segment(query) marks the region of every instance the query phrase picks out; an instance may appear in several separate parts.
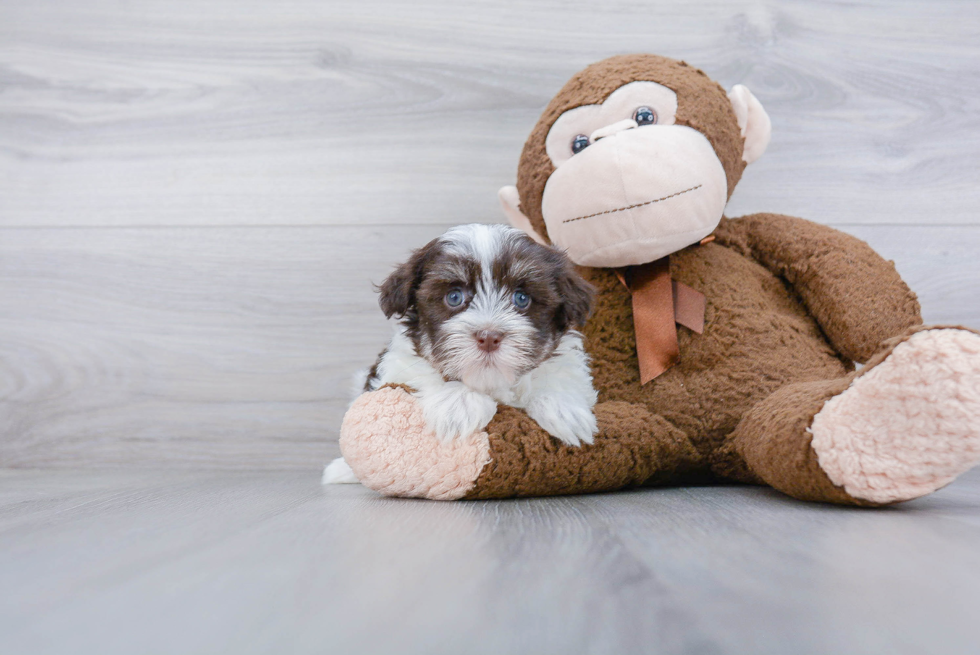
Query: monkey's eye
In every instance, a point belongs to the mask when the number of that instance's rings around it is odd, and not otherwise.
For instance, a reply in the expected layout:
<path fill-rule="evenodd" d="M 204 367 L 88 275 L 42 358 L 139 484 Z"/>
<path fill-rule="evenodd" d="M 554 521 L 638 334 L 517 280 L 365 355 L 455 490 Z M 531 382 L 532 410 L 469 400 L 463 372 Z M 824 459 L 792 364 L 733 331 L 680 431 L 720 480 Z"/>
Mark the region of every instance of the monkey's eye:
<path fill-rule="evenodd" d="M 633 118 L 638 126 L 651 125 L 657 123 L 657 115 L 655 111 L 649 107 L 645 106 L 641 106 L 634 111 Z"/>
<path fill-rule="evenodd" d="M 456 308 L 462 305 L 465 299 L 465 295 L 461 289 L 451 289 L 445 297 L 445 303 L 452 308 Z"/>
<path fill-rule="evenodd" d="M 522 291 L 515 291 L 512 297 L 512 301 L 515 306 L 519 309 L 525 309 L 531 304 L 531 299 L 529 295 Z"/>
<path fill-rule="evenodd" d="M 589 137 L 583 134 L 579 134 L 573 138 L 571 145 L 571 149 L 573 154 L 577 154 L 583 150 L 590 145 Z"/>

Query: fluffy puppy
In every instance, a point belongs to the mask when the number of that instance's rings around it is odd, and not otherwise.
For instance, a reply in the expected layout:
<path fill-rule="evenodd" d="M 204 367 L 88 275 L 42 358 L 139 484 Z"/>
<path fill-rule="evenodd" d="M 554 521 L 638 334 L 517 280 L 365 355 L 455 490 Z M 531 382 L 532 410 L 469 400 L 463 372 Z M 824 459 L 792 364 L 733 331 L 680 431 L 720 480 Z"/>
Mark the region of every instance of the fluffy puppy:
<path fill-rule="evenodd" d="M 597 429 L 593 408 L 597 399 L 580 333 L 573 329 L 583 324 L 591 310 L 593 291 L 561 251 L 537 243 L 522 232 L 508 226 L 475 224 L 456 227 L 419 249 L 381 284 L 379 302 L 386 316 L 399 319 L 398 331 L 367 375 L 362 391 L 372 391 L 392 382 L 415 388 L 426 422 L 440 439 L 447 440 L 466 436 L 485 427 L 495 415 L 498 402 L 523 409 L 549 434 L 571 446 L 592 442 Z M 357 481 L 341 457 L 330 464 L 324 472 L 324 483 Z"/>

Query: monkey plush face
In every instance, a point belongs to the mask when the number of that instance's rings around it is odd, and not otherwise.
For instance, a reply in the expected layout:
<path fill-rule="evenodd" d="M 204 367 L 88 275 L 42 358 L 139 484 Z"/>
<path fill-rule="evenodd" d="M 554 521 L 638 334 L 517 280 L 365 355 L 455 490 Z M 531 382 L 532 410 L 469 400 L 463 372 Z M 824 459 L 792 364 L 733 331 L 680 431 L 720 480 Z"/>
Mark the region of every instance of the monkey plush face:
<path fill-rule="evenodd" d="M 746 88 L 738 86 L 729 94 L 698 70 L 676 61 L 651 55 L 614 57 L 593 65 L 576 75 L 550 103 L 525 145 L 518 173 L 518 186 L 501 189 L 500 198 L 512 223 L 567 250 L 572 260 L 584 266 L 616 267 L 650 262 L 701 240 L 714 230 L 745 165 L 760 155 L 769 141 L 770 124 L 763 108 Z"/>
<path fill-rule="evenodd" d="M 541 209 L 550 240 L 567 249 L 573 260 L 582 265 L 596 266 L 638 264 L 669 254 L 705 237 L 715 229 L 727 201 L 727 180 L 724 168 L 706 137 L 694 128 L 676 124 L 677 94 L 656 82 L 636 81 L 616 89 L 602 104 L 585 105 L 568 110 L 556 119 L 546 138 L 546 151 L 555 169 L 544 187 Z"/>

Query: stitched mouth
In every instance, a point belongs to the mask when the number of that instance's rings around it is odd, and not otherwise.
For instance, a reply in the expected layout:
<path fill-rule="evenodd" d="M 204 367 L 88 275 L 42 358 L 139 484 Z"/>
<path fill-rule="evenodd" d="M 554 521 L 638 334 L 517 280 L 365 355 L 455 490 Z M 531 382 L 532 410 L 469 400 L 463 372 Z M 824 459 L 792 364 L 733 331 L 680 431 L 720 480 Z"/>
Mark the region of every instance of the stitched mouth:
<path fill-rule="evenodd" d="M 591 218 L 603 215 L 610 214 L 657 203 L 691 192 L 700 188 L 703 184 L 699 184 L 689 188 L 663 197 L 632 205 L 620 208 L 603 211 L 570 219 L 563 220 L 562 223 L 572 222 Z"/>

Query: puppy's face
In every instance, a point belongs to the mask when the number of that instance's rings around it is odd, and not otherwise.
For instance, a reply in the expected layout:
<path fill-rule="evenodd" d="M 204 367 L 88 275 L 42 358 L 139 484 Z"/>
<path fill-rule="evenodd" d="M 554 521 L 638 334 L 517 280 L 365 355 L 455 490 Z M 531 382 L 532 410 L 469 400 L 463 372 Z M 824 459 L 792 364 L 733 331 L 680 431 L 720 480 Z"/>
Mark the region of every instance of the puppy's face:
<path fill-rule="evenodd" d="M 387 317 L 400 316 L 419 355 L 430 361 L 447 380 L 458 380 L 483 391 L 508 385 L 550 356 L 564 332 L 585 322 L 591 308 L 593 290 L 577 273 L 563 252 L 538 244 L 518 230 L 502 225 L 468 225 L 455 228 L 413 253 L 410 260 L 396 269 L 380 287 L 380 304 Z"/>

